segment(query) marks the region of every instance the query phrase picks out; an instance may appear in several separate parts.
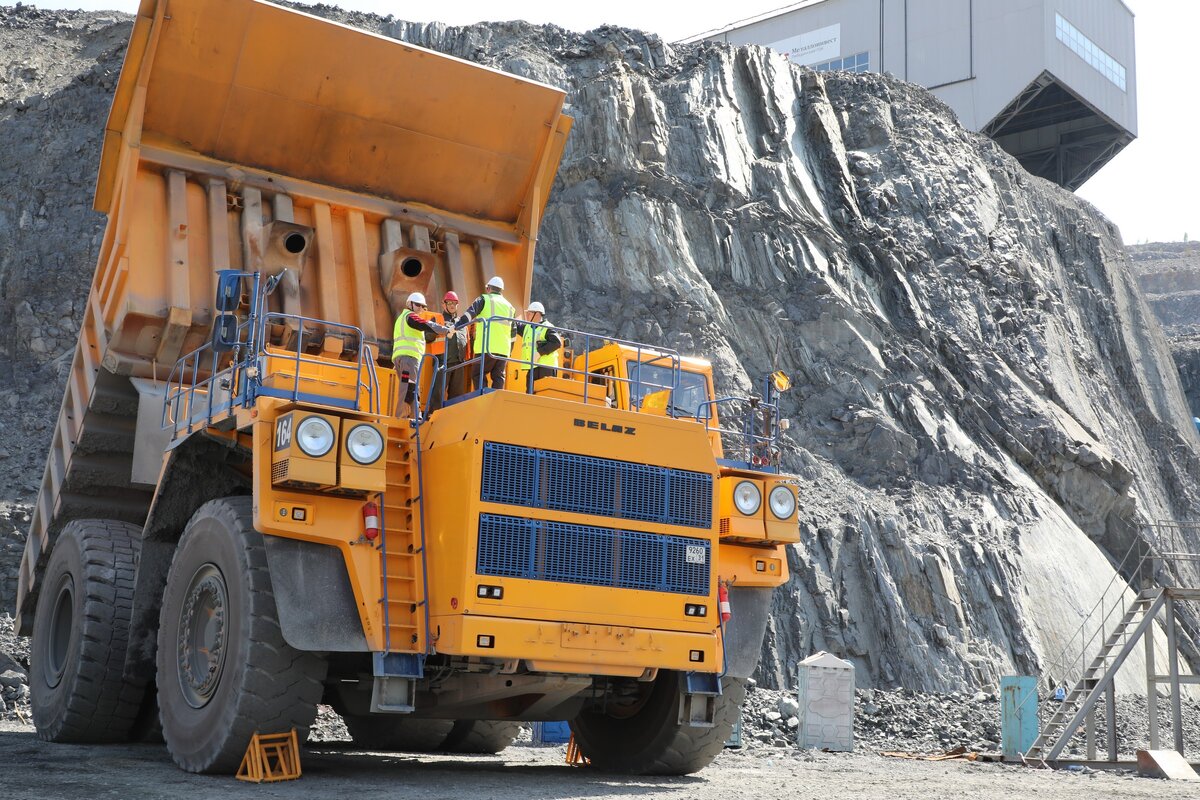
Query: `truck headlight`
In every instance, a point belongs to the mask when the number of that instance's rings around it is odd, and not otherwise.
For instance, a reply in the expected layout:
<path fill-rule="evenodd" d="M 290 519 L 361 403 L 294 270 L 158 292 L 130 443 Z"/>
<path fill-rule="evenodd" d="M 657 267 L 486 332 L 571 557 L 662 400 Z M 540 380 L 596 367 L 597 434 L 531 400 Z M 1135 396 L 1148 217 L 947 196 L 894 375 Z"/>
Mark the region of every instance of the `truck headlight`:
<path fill-rule="evenodd" d="M 747 516 L 755 515 L 761 507 L 761 494 L 757 486 L 749 481 L 741 481 L 734 487 L 733 496 L 734 504 L 740 513 Z"/>
<path fill-rule="evenodd" d="M 771 490 L 768 498 L 770 510 L 774 516 L 781 520 L 788 520 L 795 514 L 797 505 L 796 496 L 788 486 L 778 485 Z"/>
<path fill-rule="evenodd" d="M 324 456 L 332 449 L 335 439 L 333 428 L 327 420 L 316 416 L 309 416 L 300 422 L 297 431 L 297 442 L 302 451 L 309 456 L 318 458 Z"/>
<path fill-rule="evenodd" d="M 383 438 L 379 431 L 370 425 L 360 424 L 351 429 L 346 441 L 346 448 L 353 461 L 363 465 L 368 465 L 377 461 L 383 452 L 384 444 Z"/>

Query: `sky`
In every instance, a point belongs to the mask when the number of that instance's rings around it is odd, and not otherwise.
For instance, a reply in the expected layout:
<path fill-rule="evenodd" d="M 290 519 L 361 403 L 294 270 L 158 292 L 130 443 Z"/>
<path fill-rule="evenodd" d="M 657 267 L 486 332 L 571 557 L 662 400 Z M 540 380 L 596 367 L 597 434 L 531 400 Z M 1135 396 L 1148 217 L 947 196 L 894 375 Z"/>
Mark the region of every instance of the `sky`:
<path fill-rule="evenodd" d="M 1200 26 L 1200 3 L 1195 0 L 1124 0 L 1135 13 L 1139 136 L 1077 192 L 1119 225 L 1126 244 L 1200 238 L 1200 161 L 1193 149 L 1200 141 L 1200 109 L 1196 86 L 1200 71 L 1193 49 Z M 683 13 L 679 4 L 641 0 L 609 0 L 603 3 L 569 3 L 540 0 L 444 0 L 431 4 L 405 4 L 375 0 L 335 0 L 338 6 L 416 21 L 439 21 L 455 25 L 502 19 L 522 19 L 536 23 L 553 23 L 569 29 L 589 30 L 605 23 L 654 31 L 670 42 L 792 4 L 779 0 L 748 0 L 734 5 L 710 0 L 691 0 Z M 42 8 L 114 9 L 135 12 L 138 0 L 51 0 L 32 3 Z"/>

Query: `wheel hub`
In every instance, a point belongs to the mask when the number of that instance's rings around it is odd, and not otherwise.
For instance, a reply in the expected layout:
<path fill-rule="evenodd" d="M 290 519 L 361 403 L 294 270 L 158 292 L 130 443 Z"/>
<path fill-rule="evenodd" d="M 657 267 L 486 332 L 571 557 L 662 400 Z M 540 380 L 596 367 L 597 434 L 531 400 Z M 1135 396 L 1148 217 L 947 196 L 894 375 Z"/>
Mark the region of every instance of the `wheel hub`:
<path fill-rule="evenodd" d="M 47 668 L 45 674 L 46 683 L 52 689 L 60 683 L 66 668 L 68 652 L 71 646 L 74 611 L 74 584 L 71 576 L 68 574 L 63 576 L 58 588 L 51 618 L 50 629 L 42 656 Z"/>
<path fill-rule="evenodd" d="M 199 568 L 190 583 L 182 604 L 178 632 L 178 677 L 184 699 L 194 708 L 202 708 L 210 701 L 220 681 L 227 641 L 227 590 L 223 576 L 215 565 L 208 563 Z"/>

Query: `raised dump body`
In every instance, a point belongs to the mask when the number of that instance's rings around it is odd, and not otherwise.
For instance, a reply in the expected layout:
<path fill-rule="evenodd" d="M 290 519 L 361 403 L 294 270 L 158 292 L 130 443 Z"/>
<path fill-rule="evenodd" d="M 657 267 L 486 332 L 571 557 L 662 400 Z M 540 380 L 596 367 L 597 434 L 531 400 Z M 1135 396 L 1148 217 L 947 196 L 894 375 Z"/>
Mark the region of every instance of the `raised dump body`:
<path fill-rule="evenodd" d="M 795 482 L 777 473 L 778 377 L 761 399 L 716 398 L 708 363 L 637 343 L 557 329 L 569 352 L 553 368 L 509 350 L 507 388 L 487 387 L 482 356 L 459 366 L 464 388 L 449 396 L 453 369 L 427 354 L 418 360 L 422 396 L 399 417 L 401 385 L 391 363 L 393 323 L 411 292 L 475 297 L 497 276 L 518 309 L 527 305 L 539 221 L 570 128 L 563 91 L 254 0 L 145 0 L 138 15 L 105 135 L 95 206 L 110 218 L 22 566 L 16 624 L 34 637 L 31 684 L 38 733 L 57 742 L 132 738 L 157 705 L 166 744 L 181 768 L 206 772 L 235 770 L 252 733 L 308 728 L 322 699 L 340 710 L 354 738 L 375 748 L 495 751 L 511 740 L 517 720 L 569 719 L 584 753 L 599 765 L 636 772 L 688 773 L 706 765 L 724 741 L 762 643 L 771 589 L 786 580 L 785 544 L 797 540 Z M 508 341 L 523 321 L 486 314 L 473 324 L 472 342 Z"/>

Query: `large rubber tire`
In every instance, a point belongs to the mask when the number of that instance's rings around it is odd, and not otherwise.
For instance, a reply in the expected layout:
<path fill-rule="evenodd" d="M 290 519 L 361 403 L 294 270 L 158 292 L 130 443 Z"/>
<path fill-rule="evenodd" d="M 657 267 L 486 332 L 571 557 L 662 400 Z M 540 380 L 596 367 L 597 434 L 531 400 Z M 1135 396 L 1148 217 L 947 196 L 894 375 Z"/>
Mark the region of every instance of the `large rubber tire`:
<path fill-rule="evenodd" d="M 569 723 L 576 742 L 593 767 L 608 771 L 644 775 L 680 775 L 694 773 L 708 765 L 723 748 L 731 733 L 745 694 L 745 680 L 733 678 L 722 678 L 722 694 L 717 700 L 713 727 L 692 727 L 678 721 L 681 698 L 678 673 L 664 672 L 657 678 L 646 701 L 635 714 L 620 718 L 586 710 Z"/>
<path fill-rule="evenodd" d="M 123 679 L 141 534 L 139 526 L 108 520 L 76 520 L 67 524 L 59 535 L 41 581 L 41 588 L 36 609 L 31 654 L 30 692 L 34 724 L 40 739 L 55 742 L 125 742 L 135 721 L 146 690 L 146 682 Z"/>
<path fill-rule="evenodd" d="M 520 726 L 519 722 L 482 720 L 457 720 L 452 729 L 439 749 L 445 752 L 469 754 L 497 754 L 512 744 L 519 732 Z"/>
<path fill-rule="evenodd" d="M 427 719 L 414 719 L 392 714 L 377 714 L 355 715 L 343 713 L 342 717 L 355 744 L 367 750 L 386 752 L 404 752 L 423 753 L 441 750 L 455 723 L 451 720 Z"/>
<path fill-rule="evenodd" d="M 158 698 L 163 737 L 175 762 L 188 772 L 229 773 L 236 771 L 253 734 L 286 733 L 295 727 L 300 742 L 305 741 L 322 696 L 327 664 L 323 657 L 291 648 L 281 635 L 261 533 L 254 531 L 251 498 L 233 497 L 208 502 L 195 512 L 184 532 L 171 564 L 161 610 L 157 652 Z"/>

